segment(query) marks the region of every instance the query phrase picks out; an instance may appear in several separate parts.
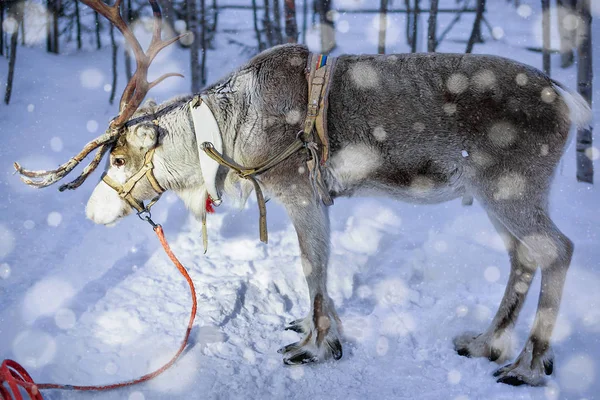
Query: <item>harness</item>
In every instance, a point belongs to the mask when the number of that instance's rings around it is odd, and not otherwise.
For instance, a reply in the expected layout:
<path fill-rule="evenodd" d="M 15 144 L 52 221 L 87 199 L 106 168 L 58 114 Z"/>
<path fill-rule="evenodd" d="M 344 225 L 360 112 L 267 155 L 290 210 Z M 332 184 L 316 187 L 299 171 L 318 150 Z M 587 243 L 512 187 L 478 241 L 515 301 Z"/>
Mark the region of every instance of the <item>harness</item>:
<path fill-rule="evenodd" d="M 334 204 L 323 180 L 321 168 L 325 167 L 329 157 L 329 142 L 327 132 L 327 116 L 328 96 L 331 83 L 331 78 L 335 65 L 336 58 L 317 54 L 309 54 L 305 72 L 308 85 L 308 106 L 303 128 L 292 143 L 281 152 L 259 165 L 252 167 L 242 166 L 223 154 L 222 146 L 222 138 L 217 121 L 202 95 L 197 95 L 188 103 L 194 126 L 201 170 L 205 184 L 207 205 L 202 215 L 202 229 L 204 250 L 206 254 L 208 241 L 206 223 L 206 214 L 208 209 L 221 204 L 221 198 L 216 186 L 216 177 L 219 167 L 223 166 L 233 171 L 241 178 L 251 182 L 255 191 L 259 212 L 259 233 L 261 242 L 268 243 L 268 236 L 266 218 L 266 202 L 256 176 L 266 172 L 302 149 L 306 149 L 309 157 L 306 162 L 309 173 L 309 178 L 316 196 L 327 206 Z M 143 167 L 126 182 L 122 185 L 116 182 L 104 172 L 102 180 L 133 208 L 137 211 L 140 218 L 150 217 L 150 208 L 158 201 L 164 190 L 157 181 L 152 171 L 154 167 L 152 161 L 155 147 L 146 153 Z M 135 185 L 145 176 L 158 195 L 146 205 L 134 198 L 131 193 Z M 313 134 L 316 129 L 317 137 Z"/>
<path fill-rule="evenodd" d="M 153 172 L 154 166 L 152 160 L 156 148 L 152 148 L 146 152 L 144 159 L 144 164 L 137 173 L 130 178 L 122 185 L 111 178 L 104 172 L 101 179 L 110 187 L 116 191 L 118 195 L 140 214 L 144 212 L 149 212 L 150 208 L 157 202 L 165 191 L 160 185 L 154 176 Z M 131 193 L 136 185 L 144 176 L 147 178 L 153 189 L 158 194 L 145 206 L 142 201 L 139 201 L 133 197 Z"/>

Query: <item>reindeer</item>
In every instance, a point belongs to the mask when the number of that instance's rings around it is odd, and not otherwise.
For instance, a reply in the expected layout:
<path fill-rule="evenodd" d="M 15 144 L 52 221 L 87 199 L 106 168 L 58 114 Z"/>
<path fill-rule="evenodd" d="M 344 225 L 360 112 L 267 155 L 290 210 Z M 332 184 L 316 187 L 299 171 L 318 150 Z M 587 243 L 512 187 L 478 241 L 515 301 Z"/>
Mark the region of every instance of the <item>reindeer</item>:
<path fill-rule="evenodd" d="M 584 99 L 532 67 L 496 56 L 461 54 L 400 54 L 396 55 L 341 55 L 331 76 L 327 125 L 330 157 L 321 172 L 327 195 L 333 199 L 343 196 L 384 195 L 416 203 L 437 203 L 470 196 L 478 200 L 505 242 L 512 268 L 502 302 L 488 329 L 480 334 L 466 333 L 453 339 L 458 355 L 485 358 L 500 363 L 510 359 L 509 338 L 537 269 L 541 269 L 542 281 L 537 314 L 529 337 L 517 359 L 496 371 L 498 383 L 542 385 L 554 366 L 550 342 L 574 245 L 557 227 L 550 217 L 548 199 L 552 177 L 567 144 L 571 125 L 586 125 L 592 114 Z M 170 189 L 177 194 L 196 217 L 205 218 L 207 201 L 218 203 L 221 195 L 243 203 L 253 189 L 279 201 L 286 209 L 298 235 L 303 270 L 308 286 L 311 306 L 309 315 L 285 327 L 301 334 L 301 340 L 279 350 L 286 365 L 342 358 L 341 323 L 326 288 L 330 225 L 327 206 L 316 192 L 305 162 L 316 156 L 306 143 L 269 168 L 255 174 L 253 183 L 241 173 L 219 165 L 210 174 L 200 161 L 213 145 L 201 142 L 199 131 L 210 130 L 230 165 L 260 165 L 289 147 L 297 138 L 307 114 L 308 86 L 304 68 L 311 53 L 302 45 L 282 45 L 262 52 L 236 71 L 194 96 L 182 96 L 159 105 L 151 101 L 139 107 L 148 90 L 170 74 L 148 84 L 147 70 L 156 53 L 176 39 L 161 40 L 161 14 L 155 0 L 150 0 L 156 20 L 152 42 L 146 54 L 119 14 L 119 0 L 112 7 L 94 0 L 81 0 L 118 26 L 136 55 L 137 69 L 121 99 L 120 112 L 103 135 L 88 143 L 81 152 L 54 171 L 28 171 L 15 164 L 25 183 L 41 188 L 59 181 L 96 148 L 96 155 L 78 178 L 59 189 L 77 189 L 99 164 L 104 154 L 110 150 L 110 163 L 86 205 L 87 216 L 95 223 L 110 225 L 133 212 L 147 210 L 143 203 Z M 192 103 L 202 103 L 205 117 L 196 122 Z"/>

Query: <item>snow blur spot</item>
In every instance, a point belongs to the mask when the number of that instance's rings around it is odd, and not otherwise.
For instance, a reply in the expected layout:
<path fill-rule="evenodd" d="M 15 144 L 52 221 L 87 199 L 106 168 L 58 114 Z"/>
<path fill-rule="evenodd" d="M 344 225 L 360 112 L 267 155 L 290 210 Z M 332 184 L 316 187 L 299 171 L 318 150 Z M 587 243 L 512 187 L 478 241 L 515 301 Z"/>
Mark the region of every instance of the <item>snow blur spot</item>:
<path fill-rule="evenodd" d="M 108 93 L 109 92 L 112 90 L 112 85 L 110 84 L 106 84 L 103 86 L 103 90 Z"/>
<path fill-rule="evenodd" d="M 497 190 L 494 194 L 494 199 L 499 200 L 512 200 L 522 198 L 524 194 L 526 186 L 526 181 L 524 177 L 519 174 L 515 173 L 508 173 L 498 179 L 497 186 Z"/>
<path fill-rule="evenodd" d="M 557 95 L 555 91 L 550 87 L 546 87 L 542 90 L 541 94 L 541 98 L 544 102 L 549 104 L 553 102 L 556 99 Z"/>
<path fill-rule="evenodd" d="M 294 109 L 286 113 L 286 123 L 291 124 L 289 125 L 294 125 L 299 123 L 301 118 L 301 112 L 298 110 Z"/>
<path fill-rule="evenodd" d="M 56 324 L 60 329 L 67 330 L 75 326 L 76 322 L 76 317 L 75 313 L 71 310 L 67 308 L 60 308 L 55 314 L 54 319 Z"/>
<path fill-rule="evenodd" d="M 535 234 L 524 237 L 523 241 L 528 247 L 533 250 L 533 254 L 536 261 L 540 264 L 542 268 L 550 266 L 555 261 L 558 256 L 558 249 L 556 244 L 552 238 L 542 234 Z"/>
<path fill-rule="evenodd" d="M 290 58 L 289 61 L 292 66 L 300 66 L 305 64 L 305 61 L 300 57 L 294 56 Z"/>
<path fill-rule="evenodd" d="M 389 349 L 389 340 L 384 336 L 380 336 L 376 344 L 376 351 L 379 356 L 383 356 L 387 354 Z"/>
<path fill-rule="evenodd" d="M 194 42 L 195 38 L 195 37 L 194 33 L 190 31 L 185 30 L 180 33 L 183 35 L 179 40 L 180 43 L 184 46 L 189 46 Z"/>
<path fill-rule="evenodd" d="M 132 343 L 147 331 L 146 326 L 133 311 L 120 310 L 116 310 L 108 311 L 99 316 L 95 322 L 95 329 L 94 336 L 103 343 L 110 345 L 124 345 Z"/>
<path fill-rule="evenodd" d="M 298 380 L 303 378 L 304 376 L 304 368 L 300 367 L 301 368 L 296 367 L 294 368 L 290 368 L 288 369 L 290 376 L 293 380 Z"/>
<path fill-rule="evenodd" d="M 557 400 L 559 399 L 560 389 L 556 383 L 557 382 L 551 381 L 549 382 L 548 382 L 544 389 L 544 394 L 546 398 L 546 400 Z"/>
<path fill-rule="evenodd" d="M 518 281 L 514 286 L 514 288 L 517 293 L 524 294 L 526 293 L 529 287 L 529 286 L 526 282 L 520 281 Z"/>
<path fill-rule="evenodd" d="M 462 157 L 465 158 L 469 156 L 469 154 L 466 150 L 462 150 L 461 153 Z"/>
<path fill-rule="evenodd" d="M 485 269 L 484 273 L 484 277 L 487 281 L 492 283 L 497 281 L 500 277 L 500 271 L 497 267 L 493 266 L 490 266 Z"/>
<path fill-rule="evenodd" d="M 492 71 L 488 70 L 481 70 L 476 73 L 472 78 L 473 86 L 478 90 L 485 90 L 493 87 L 496 83 L 496 76 Z"/>
<path fill-rule="evenodd" d="M 0 264 L 0 279 L 1 279 L 5 280 L 9 278 L 11 274 L 11 269 L 9 265 L 10 264 L 4 263 L 2 264 Z"/>
<path fill-rule="evenodd" d="M 482 151 L 476 150 L 471 149 L 471 158 L 475 164 L 484 168 L 486 168 L 490 166 L 494 161 L 492 156 Z"/>
<path fill-rule="evenodd" d="M 492 311 L 487 307 L 483 305 L 479 304 L 475 306 L 474 312 L 474 316 L 478 321 L 482 321 L 483 322 L 488 321 L 491 317 Z"/>
<path fill-rule="evenodd" d="M 524 18 L 528 18 L 532 13 L 532 7 L 526 4 L 521 4 L 517 9 L 517 13 L 520 17 Z"/>
<path fill-rule="evenodd" d="M 552 335 L 552 341 L 556 343 L 562 341 L 566 339 L 571 335 L 572 331 L 572 326 L 569 320 L 561 314 L 559 314 Z"/>
<path fill-rule="evenodd" d="M 337 23 L 337 30 L 341 33 L 345 33 L 349 32 L 350 28 L 350 23 L 346 20 L 342 20 Z"/>
<path fill-rule="evenodd" d="M 580 23 L 580 18 L 574 14 L 570 13 L 564 17 L 562 21 L 562 25 L 566 30 L 570 31 L 574 31 L 579 27 Z"/>
<path fill-rule="evenodd" d="M 27 111 L 31 113 L 32 112 L 35 110 L 35 106 L 33 104 L 29 104 L 27 107 Z"/>
<path fill-rule="evenodd" d="M 379 283 L 375 288 L 375 295 L 379 303 L 383 305 L 400 305 L 405 303 L 408 297 L 409 290 L 403 281 L 399 279 L 391 279 Z"/>
<path fill-rule="evenodd" d="M 35 222 L 31 220 L 25 220 L 23 224 L 24 228 L 30 230 L 34 228 L 35 226 Z"/>
<path fill-rule="evenodd" d="M 306 170 L 304 166 L 300 166 L 298 169 L 298 173 L 302 175 L 303 174 L 307 171 Z"/>
<path fill-rule="evenodd" d="M 585 150 L 585 154 L 590 160 L 595 161 L 599 159 L 600 159 L 600 150 L 596 147 L 590 147 L 586 149 Z"/>
<path fill-rule="evenodd" d="M 463 92 L 468 88 L 469 82 L 468 78 L 464 74 L 456 73 L 451 75 L 446 84 L 449 91 L 454 94 L 459 94 Z"/>
<path fill-rule="evenodd" d="M 432 190 L 434 186 L 434 182 L 429 178 L 424 176 L 418 175 L 411 181 L 409 189 L 413 195 L 420 196 L 425 196 Z"/>
<path fill-rule="evenodd" d="M 546 144 L 542 144 L 540 150 L 540 155 L 545 156 L 547 156 L 549 152 L 549 146 Z"/>
<path fill-rule="evenodd" d="M 41 368 L 53 361 L 57 348 L 55 340 L 48 333 L 38 330 L 27 330 L 17 335 L 13 342 L 13 352 L 16 359 L 26 368 Z"/>
<path fill-rule="evenodd" d="M 128 400 L 145 400 L 145 397 L 143 393 L 138 391 L 131 393 L 128 398 Z"/>
<path fill-rule="evenodd" d="M 357 294 L 359 298 L 364 299 L 371 297 L 373 295 L 372 291 L 370 287 L 366 285 L 362 285 L 357 288 Z"/>
<path fill-rule="evenodd" d="M 169 395 L 167 396 L 158 396 L 158 398 L 174 398 L 173 394 L 179 394 L 190 390 L 194 383 L 198 373 L 199 368 L 202 364 L 193 352 L 188 352 L 185 356 L 178 359 L 176 366 L 167 370 L 159 376 L 149 382 L 148 386 L 153 389 Z M 171 359 L 172 355 L 172 349 L 165 349 L 165 353 L 157 357 L 153 357 L 149 363 L 149 370 L 154 370 L 159 368 Z"/>
<path fill-rule="evenodd" d="M 104 369 L 107 375 L 115 375 L 118 371 L 118 367 L 115 363 L 111 362 L 110 362 L 108 363 L 107 363 Z"/>
<path fill-rule="evenodd" d="M 353 82 L 358 88 L 363 89 L 372 89 L 377 88 L 380 84 L 379 76 L 376 70 L 369 64 L 365 62 L 359 62 L 352 65 L 349 72 L 351 78 Z"/>
<path fill-rule="evenodd" d="M 372 133 L 376 140 L 380 141 L 384 141 L 386 139 L 387 135 L 387 133 L 382 126 L 378 126 L 373 129 Z"/>
<path fill-rule="evenodd" d="M 364 144 L 350 144 L 337 151 L 331 159 L 331 170 L 341 183 L 349 183 L 358 182 L 366 178 L 381 165 L 383 161 L 378 151 Z"/>
<path fill-rule="evenodd" d="M 516 75 L 515 82 L 516 80 L 517 85 L 521 86 L 525 86 L 528 82 L 528 78 L 526 74 L 522 73 L 520 73 Z"/>
<path fill-rule="evenodd" d="M 422 132 L 425 130 L 425 124 L 421 122 L 415 122 L 413 125 L 413 129 L 417 132 L 421 133 Z"/>
<path fill-rule="evenodd" d="M 6 257 L 14 250 L 15 244 L 15 239 L 14 235 L 4 224 L 0 224 L 0 260 Z"/>
<path fill-rule="evenodd" d="M 438 252 L 446 252 L 448 249 L 448 243 L 442 240 L 439 240 L 434 243 L 434 249 Z"/>
<path fill-rule="evenodd" d="M 596 374 L 595 367 L 595 362 L 593 358 L 586 354 L 576 354 L 569 359 L 558 371 L 559 379 L 562 388 L 571 391 L 584 391 L 589 388 L 592 383 L 594 383 Z"/>
<path fill-rule="evenodd" d="M 453 103 L 445 103 L 443 106 L 443 111 L 448 115 L 452 115 L 456 113 L 457 109 L 457 105 Z"/>
<path fill-rule="evenodd" d="M 468 313 L 468 307 L 464 305 L 461 305 L 456 308 L 456 315 L 461 318 L 466 316 Z"/>
<path fill-rule="evenodd" d="M 16 32 L 18 25 L 16 19 L 12 17 L 7 17 L 4 21 L 2 25 L 2 29 L 6 34 L 11 35 Z"/>
<path fill-rule="evenodd" d="M 509 123 L 504 121 L 500 121 L 492 125 L 488 131 L 488 137 L 491 142 L 495 145 L 501 148 L 506 148 L 512 145 L 516 141 L 517 137 L 517 132 L 513 125 Z"/>
<path fill-rule="evenodd" d="M 52 150 L 56 152 L 58 152 L 62 151 L 63 147 L 63 143 L 61 138 L 57 137 L 53 137 L 50 141 L 50 145 Z"/>
<path fill-rule="evenodd" d="M 89 89 L 94 89 L 98 88 L 102 85 L 104 78 L 103 72 L 99 69 L 95 68 L 88 68 L 83 71 L 80 75 L 80 82 L 83 87 Z"/>
<path fill-rule="evenodd" d="M 187 29 L 187 25 L 185 20 L 179 19 L 175 21 L 174 25 L 174 29 L 179 33 L 183 32 Z"/>
<path fill-rule="evenodd" d="M 454 397 L 454 399 L 452 400 L 469 400 L 469 397 L 466 395 L 461 395 Z"/>
<path fill-rule="evenodd" d="M 502 39 L 500 38 L 504 37 L 504 29 L 501 27 L 494 27 L 492 30 L 492 37 L 497 40 Z"/>
<path fill-rule="evenodd" d="M 415 331 L 416 325 L 414 318 L 409 314 L 405 312 L 398 312 L 400 313 L 391 314 L 382 321 L 380 328 L 381 333 L 389 335 L 398 336 L 406 336 Z"/>
<path fill-rule="evenodd" d="M 95 133 L 98 129 L 99 125 L 98 125 L 97 121 L 93 120 L 88 120 L 86 124 L 86 129 L 91 133 Z"/>
<path fill-rule="evenodd" d="M 447 373 L 447 379 L 450 384 L 455 385 L 459 383 L 461 381 L 462 377 L 461 373 L 457 370 L 453 369 Z"/>
<path fill-rule="evenodd" d="M 75 290 L 69 282 L 53 277 L 36 282 L 34 286 L 29 289 L 26 294 L 23 303 L 23 310 L 25 319 L 32 322 L 40 316 L 53 315 L 69 300 L 75 295 Z"/>
<path fill-rule="evenodd" d="M 61 224 L 62 220 L 62 216 L 59 212 L 53 211 L 48 214 L 47 220 L 47 224 L 52 227 L 57 227 Z"/>
<path fill-rule="evenodd" d="M 372 329 L 371 320 L 365 317 L 361 316 L 350 316 L 345 318 L 344 319 L 344 335 L 354 340 L 359 341 L 363 341 L 369 337 Z"/>

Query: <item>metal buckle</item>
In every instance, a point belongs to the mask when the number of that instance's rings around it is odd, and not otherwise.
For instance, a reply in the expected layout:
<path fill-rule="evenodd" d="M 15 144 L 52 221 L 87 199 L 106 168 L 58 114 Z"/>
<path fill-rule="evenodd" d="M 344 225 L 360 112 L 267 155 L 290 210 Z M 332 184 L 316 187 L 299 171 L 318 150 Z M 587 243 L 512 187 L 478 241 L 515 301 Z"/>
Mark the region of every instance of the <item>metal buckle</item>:
<path fill-rule="evenodd" d="M 137 212 L 138 217 L 142 220 L 147 222 L 153 227 L 154 231 L 159 225 L 154 222 L 151 217 L 152 217 L 150 210 L 146 207 L 141 211 Z"/>

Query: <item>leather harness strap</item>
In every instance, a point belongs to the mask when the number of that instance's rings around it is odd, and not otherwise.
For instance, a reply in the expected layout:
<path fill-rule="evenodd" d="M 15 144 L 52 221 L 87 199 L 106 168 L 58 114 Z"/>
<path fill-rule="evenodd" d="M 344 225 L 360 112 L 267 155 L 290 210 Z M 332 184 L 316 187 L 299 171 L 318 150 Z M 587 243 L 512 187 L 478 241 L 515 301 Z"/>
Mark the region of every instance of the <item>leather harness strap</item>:
<path fill-rule="evenodd" d="M 103 174 L 102 179 L 106 184 L 117 192 L 119 196 L 125 200 L 130 206 L 140 212 L 147 210 L 155 204 L 165 190 L 160 185 L 154 176 L 153 172 L 154 166 L 152 160 L 156 148 L 151 148 L 145 155 L 144 164 L 141 169 L 122 185 L 111 178 L 105 173 Z M 145 176 L 154 190 L 158 195 L 146 206 L 141 202 L 135 199 L 131 193 L 136 184 Z"/>

